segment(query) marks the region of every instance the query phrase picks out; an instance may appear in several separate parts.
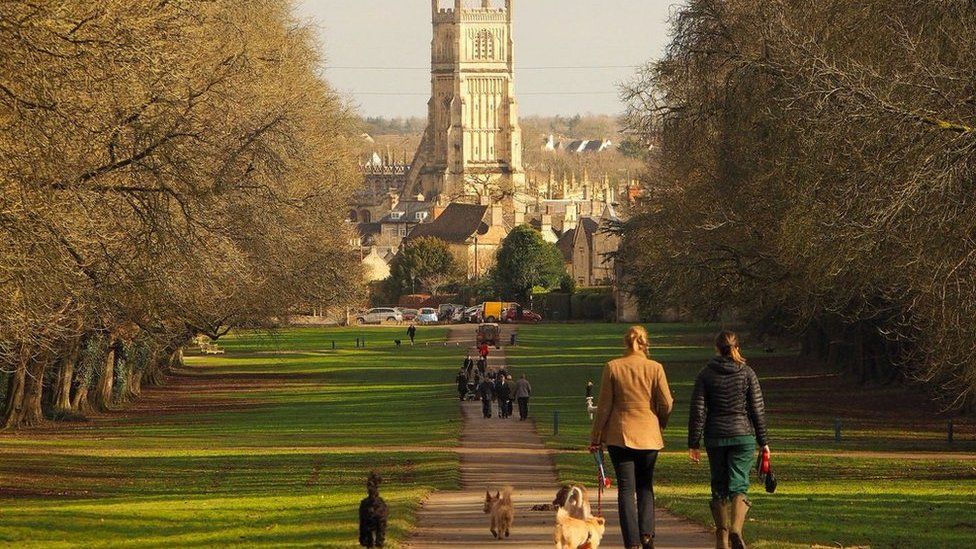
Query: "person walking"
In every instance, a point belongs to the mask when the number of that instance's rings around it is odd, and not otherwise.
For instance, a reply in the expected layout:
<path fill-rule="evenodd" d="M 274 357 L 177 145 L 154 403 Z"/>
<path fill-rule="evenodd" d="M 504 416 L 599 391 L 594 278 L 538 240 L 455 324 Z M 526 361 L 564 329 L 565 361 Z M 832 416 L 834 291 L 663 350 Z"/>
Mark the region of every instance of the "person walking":
<path fill-rule="evenodd" d="M 511 417 L 511 411 L 509 406 L 511 399 L 513 387 L 508 382 L 504 376 L 499 375 L 496 384 L 498 407 L 500 411 L 500 416 L 504 419 Z"/>
<path fill-rule="evenodd" d="M 463 401 L 467 392 L 468 382 L 468 377 L 463 367 L 458 373 L 456 378 L 457 388 L 459 400 Z"/>
<path fill-rule="evenodd" d="M 526 377 L 523 373 L 515 384 L 514 396 L 518 403 L 519 409 L 519 417 L 520 421 L 526 420 L 528 416 L 528 405 L 532 390 L 529 382 Z"/>
<path fill-rule="evenodd" d="M 477 393 L 482 402 L 483 412 L 483 418 L 491 418 L 492 413 L 491 406 L 493 395 L 493 383 L 486 377 L 481 379 L 481 381 L 477 387 Z"/>
<path fill-rule="evenodd" d="M 474 368 L 474 362 L 469 353 L 466 357 L 464 361 L 463 366 L 465 372 L 469 377 L 472 376 Z"/>
<path fill-rule="evenodd" d="M 490 352 L 490 349 L 487 342 L 483 342 L 478 346 L 480 356 L 486 363 Z"/>
<path fill-rule="evenodd" d="M 506 375 L 506 379 L 505 382 L 508 389 L 508 397 L 506 403 L 506 417 L 513 417 L 514 392 L 515 394 L 516 385 L 511 375 Z"/>
<path fill-rule="evenodd" d="M 700 445 L 703 437 L 710 468 L 712 500 L 710 506 L 716 528 L 716 549 L 746 549 L 742 530 L 751 504 L 747 498 L 750 470 L 753 465 L 757 442 L 766 456 L 770 453 L 763 395 L 758 377 L 742 356 L 737 335 L 733 332 L 723 331 L 717 337 L 715 342 L 717 354 L 697 376 L 692 396 L 689 420 L 688 442 L 690 459 L 695 463 L 701 463 Z"/>
<path fill-rule="evenodd" d="M 497 416 L 500 420 L 505 418 L 505 397 L 503 397 L 503 393 L 507 388 L 504 382 L 504 378 L 500 375 L 495 375 L 493 388 L 496 404 Z"/>
<path fill-rule="evenodd" d="M 407 330 L 407 334 L 409 338 L 412 346 L 413 344 L 414 346 L 417 329 L 415 324 L 411 323 Z"/>
<path fill-rule="evenodd" d="M 650 549 L 654 548 L 655 522 L 653 475 L 659 451 L 664 448 L 663 431 L 667 425 L 673 406 L 673 399 L 663 366 L 647 357 L 648 335 L 644 327 L 634 326 L 629 329 L 624 339 L 627 349 L 626 354 L 622 357 L 609 361 L 603 369 L 597 410 L 591 433 L 590 451 L 597 452 L 606 444 L 616 476 L 618 487 L 618 508 L 624 545 L 629 549 Z"/>

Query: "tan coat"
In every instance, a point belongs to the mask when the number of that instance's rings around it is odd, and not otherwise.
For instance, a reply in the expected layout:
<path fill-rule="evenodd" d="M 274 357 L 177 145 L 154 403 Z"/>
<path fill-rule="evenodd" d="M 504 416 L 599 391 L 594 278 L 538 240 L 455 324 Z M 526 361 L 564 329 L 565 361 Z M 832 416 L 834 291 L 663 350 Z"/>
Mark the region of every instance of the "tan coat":
<path fill-rule="evenodd" d="M 659 450 L 664 448 L 663 430 L 666 426 L 673 407 L 673 400 L 663 367 L 660 363 L 646 358 L 643 353 L 633 351 L 622 357 L 608 362 L 603 371 L 597 410 L 591 434 L 591 442 L 634 449 Z"/>

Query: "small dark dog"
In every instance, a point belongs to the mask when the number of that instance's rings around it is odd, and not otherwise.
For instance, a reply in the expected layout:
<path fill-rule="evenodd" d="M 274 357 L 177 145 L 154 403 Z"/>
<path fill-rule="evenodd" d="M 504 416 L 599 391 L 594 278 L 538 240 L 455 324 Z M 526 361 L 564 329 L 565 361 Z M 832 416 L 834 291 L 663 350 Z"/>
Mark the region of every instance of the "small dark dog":
<path fill-rule="evenodd" d="M 395 345 L 397 348 L 401 347 L 402 343 L 403 342 L 399 339 L 395 339 L 394 341 Z"/>
<path fill-rule="evenodd" d="M 359 513 L 360 534 L 359 539 L 361 546 L 369 548 L 384 546 L 386 534 L 388 517 L 388 506 L 379 494 L 379 485 L 382 481 L 382 477 L 375 472 L 371 472 L 367 481 L 367 488 L 368 496 L 361 501 Z"/>

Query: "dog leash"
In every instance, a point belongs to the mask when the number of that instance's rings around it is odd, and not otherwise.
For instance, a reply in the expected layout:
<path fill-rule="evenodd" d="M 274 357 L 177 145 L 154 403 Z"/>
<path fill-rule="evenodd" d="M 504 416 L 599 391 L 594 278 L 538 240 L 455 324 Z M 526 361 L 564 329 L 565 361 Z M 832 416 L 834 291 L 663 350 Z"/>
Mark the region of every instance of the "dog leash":
<path fill-rule="evenodd" d="M 598 495 L 597 516 L 602 516 L 602 496 L 604 489 L 611 487 L 611 480 L 606 474 L 602 446 L 599 450 L 592 452 L 598 471 Z"/>

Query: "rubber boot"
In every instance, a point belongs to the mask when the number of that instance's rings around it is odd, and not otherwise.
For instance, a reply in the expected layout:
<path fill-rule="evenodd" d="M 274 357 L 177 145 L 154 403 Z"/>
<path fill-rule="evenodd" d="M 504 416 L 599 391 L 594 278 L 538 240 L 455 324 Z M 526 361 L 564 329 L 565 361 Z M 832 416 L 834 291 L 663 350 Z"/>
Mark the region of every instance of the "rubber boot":
<path fill-rule="evenodd" d="M 730 502 L 725 499 L 713 499 L 710 506 L 716 529 L 716 549 L 730 549 Z"/>
<path fill-rule="evenodd" d="M 747 549 L 743 535 L 743 528 L 746 520 L 746 516 L 751 506 L 751 504 L 744 494 L 737 494 L 732 497 L 731 506 L 731 523 L 730 544 L 731 549 Z"/>

